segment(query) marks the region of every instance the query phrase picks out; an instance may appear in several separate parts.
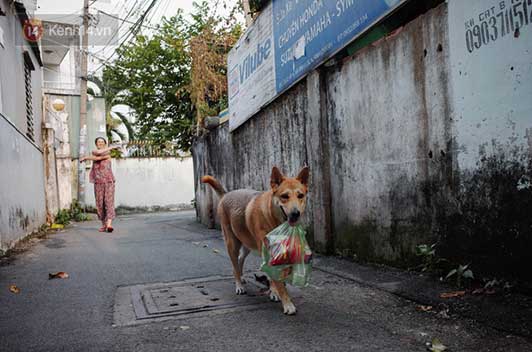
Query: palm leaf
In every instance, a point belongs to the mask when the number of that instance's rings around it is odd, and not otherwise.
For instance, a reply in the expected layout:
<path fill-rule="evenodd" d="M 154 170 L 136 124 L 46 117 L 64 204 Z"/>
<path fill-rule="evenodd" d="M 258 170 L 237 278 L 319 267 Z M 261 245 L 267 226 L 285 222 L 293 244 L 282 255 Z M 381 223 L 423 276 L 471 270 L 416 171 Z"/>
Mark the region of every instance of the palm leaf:
<path fill-rule="evenodd" d="M 117 115 L 122 122 L 126 128 L 128 132 L 129 141 L 130 140 L 134 140 L 135 134 L 133 127 L 131 123 L 128 119 L 123 113 L 115 111 L 112 112 Z"/>
<path fill-rule="evenodd" d="M 100 95 L 104 95 L 105 87 L 104 83 L 103 82 L 99 77 L 93 75 L 89 75 L 87 78 L 87 80 L 93 83 L 98 87 L 100 91 Z"/>
<path fill-rule="evenodd" d="M 113 140 L 112 135 L 113 133 L 120 137 L 121 141 L 125 141 L 126 139 L 126 138 L 125 134 L 124 134 L 117 129 L 110 129 L 111 134 L 111 138 L 109 140 L 111 144 Z"/>

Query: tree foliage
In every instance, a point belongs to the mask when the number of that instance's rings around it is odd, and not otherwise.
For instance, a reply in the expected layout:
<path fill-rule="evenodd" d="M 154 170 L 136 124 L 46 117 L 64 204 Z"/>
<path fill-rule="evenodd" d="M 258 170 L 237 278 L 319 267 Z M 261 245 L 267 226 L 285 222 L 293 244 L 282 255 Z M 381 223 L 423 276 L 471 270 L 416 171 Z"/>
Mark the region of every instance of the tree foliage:
<path fill-rule="evenodd" d="M 192 63 L 190 92 L 193 103 L 196 109 L 197 121 L 198 127 L 202 125 L 202 121 L 204 117 L 218 114 L 220 110 L 227 108 L 227 55 L 232 47 L 241 35 L 242 29 L 236 19 L 234 9 L 232 13 L 228 18 L 224 19 L 213 17 L 207 17 L 207 20 L 198 33 L 191 38 L 190 47 Z"/>
<path fill-rule="evenodd" d="M 117 49 L 117 59 L 103 70 L 103 82 L 110 101 L 119 101 L 133 109 L 135 134 L 140 139 L 148 139 L 161 144 L 172 142 L 177 144 L 180 149 L 186 151 L 190 148 L 197 115 L 197 109 L 203 109 L 202 101 L 208 101 L 209 106 L 223 107 L 227 92 L 226 87 L 221 89 L 216 88 L 216 95 L 210 92 L 210 87 L 218 87 L 222 81 L 226 82 L 225 73 L 225 56 L 229 49 L 226 33 L 240 34 L 240 28 L 232 12 L 231 19 L 215 18 L 210 2 L 204 1 L 199 4 L 195 3 L 195 8 L 190 21 L 181 10 L 171 18 L 163 18 L 157 29 L 150 34 L 137 35 L 133 41 Z M 198 74 L 193 68 L 194 64 L 192 52 L 196 44 L 204 33 L 209 33 L 209 46 L 200 48 L 210 55 L 212 49 L 222 48 L 224 58 L 216 56 L 216 62 L 202 61 L 206 69 L 217 72 L 215 76 Z M 216 83 L 209 82 L 214 77 Z M 199 87 L 208 87 L 202 91 Z"/>

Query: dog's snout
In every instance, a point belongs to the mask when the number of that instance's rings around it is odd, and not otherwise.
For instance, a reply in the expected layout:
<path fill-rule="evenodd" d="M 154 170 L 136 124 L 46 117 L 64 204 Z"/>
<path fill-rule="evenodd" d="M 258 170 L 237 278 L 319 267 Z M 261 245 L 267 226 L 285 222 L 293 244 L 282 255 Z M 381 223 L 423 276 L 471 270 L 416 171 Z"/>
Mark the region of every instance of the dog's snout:
<path fill-rule="evenodd" d="M 298 220 L 301 214 L 299 210 L 297 209 L 293 209 L 289 214 L 289 219 L 293 221 L 294 221 Z"/>

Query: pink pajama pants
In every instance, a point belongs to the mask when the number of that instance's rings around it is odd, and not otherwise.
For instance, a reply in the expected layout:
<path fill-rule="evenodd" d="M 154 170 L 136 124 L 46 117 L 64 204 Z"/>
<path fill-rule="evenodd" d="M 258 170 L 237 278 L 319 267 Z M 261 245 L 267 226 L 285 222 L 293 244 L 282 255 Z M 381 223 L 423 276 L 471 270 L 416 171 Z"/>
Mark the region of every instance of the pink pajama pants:
<path fill-rule="evenodd" d="M 98 183 L 94 184 L 95 198 L 98 217 L 104 224 L 108 220 L 115 218 L 114 198 L 115 190 L 115 185 L 114 181 L 109 183 Z"/>

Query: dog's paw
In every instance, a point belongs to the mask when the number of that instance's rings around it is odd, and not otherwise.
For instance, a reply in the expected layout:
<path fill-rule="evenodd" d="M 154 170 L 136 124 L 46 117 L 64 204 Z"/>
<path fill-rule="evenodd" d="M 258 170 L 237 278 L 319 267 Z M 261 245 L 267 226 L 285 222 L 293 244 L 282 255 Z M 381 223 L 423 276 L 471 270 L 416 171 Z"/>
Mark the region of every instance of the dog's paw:
<path fill-rule="evenodd" d="M 241 285 L 237 284 L 236 286 L 236 290 L 235 291 L 237 295 L 245 295 L 247 292 L 245 288 Z"/>
<path fill-rule="evenodd" d="M 283 313 L 287 315 L 295 315 L 297 310 L 295 306 L 292 302 L 290 302 L 284 305 L 283 306 Z"/>
<path fill-rule="evenodd" d="M 277 293 L 271 290 L 270 291 L 269 297 L 270 301 L 275 302 L 279 302 L 280 300 L 280 298 Z"/>

